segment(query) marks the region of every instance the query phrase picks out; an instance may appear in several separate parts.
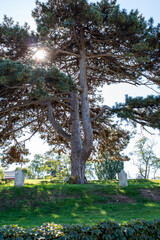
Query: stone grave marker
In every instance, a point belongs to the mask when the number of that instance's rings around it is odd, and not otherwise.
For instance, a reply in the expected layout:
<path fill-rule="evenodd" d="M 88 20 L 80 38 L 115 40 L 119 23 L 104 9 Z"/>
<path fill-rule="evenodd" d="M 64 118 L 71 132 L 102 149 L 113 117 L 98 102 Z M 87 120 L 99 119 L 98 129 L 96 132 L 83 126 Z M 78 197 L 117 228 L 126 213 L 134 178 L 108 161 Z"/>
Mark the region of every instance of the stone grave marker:
<path fill-rule="evenodd" d="M 119 173 L 119 186 L 122 187 L 127 187 L 128 185 L 127 176 L 127 172 L 126 174 L 124 170 L 120 170 L 122 171 Z"/>
<path fill-rule="evenodd" d="M 20 171 L 19 171 L 15 173 L 15 177 L 14 186 L 17 187 L 24 187 L 24 183 L 25 175 L 22 171 L 21 169 Z"/>

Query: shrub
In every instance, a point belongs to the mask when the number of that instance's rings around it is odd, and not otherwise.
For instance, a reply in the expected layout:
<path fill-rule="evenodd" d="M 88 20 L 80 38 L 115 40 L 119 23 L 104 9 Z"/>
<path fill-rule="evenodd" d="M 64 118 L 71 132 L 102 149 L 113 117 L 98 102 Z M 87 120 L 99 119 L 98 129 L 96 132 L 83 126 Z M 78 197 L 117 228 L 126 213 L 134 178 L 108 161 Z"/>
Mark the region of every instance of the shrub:
<path fill-rule="evenodd" d="M 79 176 L 75 175 L 77 176 L 70 176 L 68 180 L 67 179 L 67 183 L 72 184 L 78 184 L 80 180 L 79 181 Z"/>
<path fill-rule="evenodd" d="M 148 239 L 152 240 L 156 240 L 160 239 L 160 219 L 156 219 L 152 221 L 148 221 L 139 219 L 137 220 L 135 220 L 122 225 L 122 230 L 124 234 L 127 239 L 136 240 Z"/>
<path fill-rule="evenodd" d="M 113 221 L 106 220 L 99 223 L 93 226 L 85 225 L 60 225 L 53 223 L 45 223 L 40 227 L 36 227 L 31 229 L 27 229 L 14 225 L 8 226 L 4 226 L 0 228 L 0 240 L 15 239 L 19 240 L 24 239 L 28 240 L 35 239 L 48 239 L 71 240 L 120 240 L 118 239 L 125 240 L 156 240 L 160 239 L 160 219 L 156 219 L 152 221 L 140 220 L 136 220 L 123 224 L 118 223 Z"/>
<path fill-rule="evenodd" d="M 5 183 L 4 177 L 5 175 L 3 170 L 1 168 L 0 171 L 0 185 Z"/>
<path fill-rule="evenodd" d="M 5 175 L 3 170 L 1 168 L 0 171 L 0 180 L 4 179 L 4 177 Z"/>

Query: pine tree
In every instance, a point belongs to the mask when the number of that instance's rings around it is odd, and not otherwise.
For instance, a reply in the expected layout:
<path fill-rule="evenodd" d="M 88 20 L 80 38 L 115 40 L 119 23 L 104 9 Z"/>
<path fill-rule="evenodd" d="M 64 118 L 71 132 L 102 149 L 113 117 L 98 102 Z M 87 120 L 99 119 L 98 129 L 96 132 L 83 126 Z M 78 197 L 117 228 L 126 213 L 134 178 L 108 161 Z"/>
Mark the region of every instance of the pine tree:
<path fill-rule="evenodd" d="M 14 39 L 15 45 L 9 46 L 1 41 L 1 49 L 9 54 L 3 54 L 3 57 L 21 61 L 21 63 L 2 59 L 0 63 L 1 111 L 0 116 L 2 143 L 13 140 L 17 140 L 21 131 L 25 126 L 31 132 L 31 136 L 38 132 L 40 133 L 42 138 L 46 139 L 49 143 L 63 151 L 67 148 L 71 148 L 71 176 L 77 177 L 79 183 L 85 183 L 85 165 L 92 152 L 99 151 L 99 152 L 118 153 L 120 145 L 124 145 L 128 143 L 129 137 L 126 131 L 114 125 L 108 114 L 103 115 L 103 113 L 112 110 L 107 106 L 102 106 L 102 98 L 96 94 L 97 89 L 105 84 L 118 83 L 126 82 L 131 84 L 138 85 L 150 83 L 159 84 L 159 65 L 158 61 L 159 55 L 159 26 L 153 28 L 153 21 L 151 20 L 147 23 L 137 10 L 129 13 L 120 9 L 115 0 L 103 0 L 97 3 L 89 3 L 85 0 L 48 0 L 47 4 L 36 1 L 36 7 L 33 14 L 37 24 L 38 34 L 29 34 L 26 28 L 27 35 L 31 40 L 25 49 L 23 58 L 19 53 L 18 42 Z M 31 60 L 31 53 L 37 39 L 39 40 L 37 46 L 43 47 L 48 52 L 48 59 L 37 67 Z M 13 47 L 15 52 L 15 58 L 9 56 L 13 51 Z M 5 40 L 7 39 L 8 29 L 7 27 Z M 28 38 L 24 33 L 24 39 Z M 32 63 L 32 67 L 28 65 Z"/>

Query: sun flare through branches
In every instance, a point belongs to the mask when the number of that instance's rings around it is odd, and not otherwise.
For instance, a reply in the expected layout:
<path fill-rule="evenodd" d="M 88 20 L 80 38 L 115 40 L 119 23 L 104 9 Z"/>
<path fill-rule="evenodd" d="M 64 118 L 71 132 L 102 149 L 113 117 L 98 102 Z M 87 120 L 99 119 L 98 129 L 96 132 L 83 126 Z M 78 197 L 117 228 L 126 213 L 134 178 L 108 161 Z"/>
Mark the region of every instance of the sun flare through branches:
<path fill-rule="evenodd" d="M 43 49 L 40 49 L 36 50 L 36 51 L 34 55 L 34 59 L 38 61 L 43 61 L 46 57 L 46 51 Z"/>

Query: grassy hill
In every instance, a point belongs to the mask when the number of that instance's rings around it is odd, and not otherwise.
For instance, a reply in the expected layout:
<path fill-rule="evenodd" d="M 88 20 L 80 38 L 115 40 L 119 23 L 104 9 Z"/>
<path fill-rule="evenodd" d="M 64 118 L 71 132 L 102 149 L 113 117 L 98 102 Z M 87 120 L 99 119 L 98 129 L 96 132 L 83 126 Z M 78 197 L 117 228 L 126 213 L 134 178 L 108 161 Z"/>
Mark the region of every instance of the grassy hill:
<path fill-rule="evenodd" d="M 118 181 L 105 181 L 101 182 L 95 181 L 85 185 L 74 185 L 55 183 L 51 181 L 37 180 L 26 180 L 24 188 L 15 188 L 12 182 L 4 185 L 0 185 L 0 225 L 18 224 L 19 226 L 28 227 L 39 226 L 46 222 L 50 222 L 72 224 L 80 224 L 84 223 L 92 225 L 103 219 L 109 219 L 121 222 L 129 221 L 132 219 L 143 218 L 147 220 L 151 220 L 156 218 L 160 218 L 160 180 L 128 180 L 129 187 L 123 188 L 119 187 Z"/>

